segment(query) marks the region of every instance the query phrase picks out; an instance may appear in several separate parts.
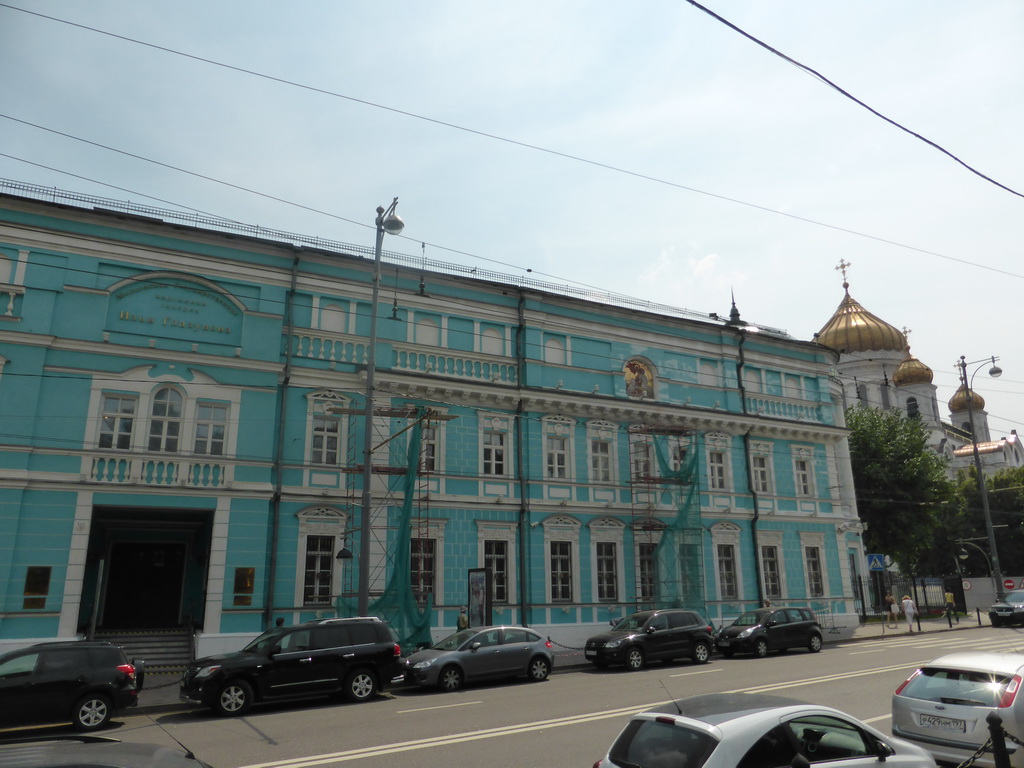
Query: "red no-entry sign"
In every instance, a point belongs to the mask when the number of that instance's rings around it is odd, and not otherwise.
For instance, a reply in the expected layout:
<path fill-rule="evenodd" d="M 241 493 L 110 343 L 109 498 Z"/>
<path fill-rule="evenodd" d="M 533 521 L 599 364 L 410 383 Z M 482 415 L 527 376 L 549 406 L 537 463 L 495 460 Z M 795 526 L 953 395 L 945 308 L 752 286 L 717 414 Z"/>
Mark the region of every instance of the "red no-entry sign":
<path fill-rule="evenodd" d="M 1013 589 L 1015 585 L 1014 581 L 1011 579 L 1005 579 L 1002 586 L 1006 589 Z"/>

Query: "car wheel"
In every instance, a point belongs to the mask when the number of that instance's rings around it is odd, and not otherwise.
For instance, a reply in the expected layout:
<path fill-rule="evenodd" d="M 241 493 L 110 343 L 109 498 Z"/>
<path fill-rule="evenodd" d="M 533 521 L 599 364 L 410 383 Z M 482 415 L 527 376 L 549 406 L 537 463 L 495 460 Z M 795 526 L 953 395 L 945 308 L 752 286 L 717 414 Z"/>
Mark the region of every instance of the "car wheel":
<path fill-rule="evenodd" d="M 344 694 L 347 699 L 354 702 L 359 702 L 364 701 L 374 696 L 377 691 L 377 685 L 375 677 L 370 670 L 364 668 L 352 671 L 346 679 L 344 687 Z"/>
<path fill-rule="evenodd" d="M 627 670 L 634 671 L 641 670 L 645 665 L 645 655 L 643 650 L 638 647 L 632 647 L 626 651 L 625 661 Z"/>
<path fill-rule="evenodd" d="M 444 668 L 439 675 L 438 684 L 439 688 L 444 691 L 455 691 L 462 687 L 464 680 L 463 672 L 457 666 L 451 665 Z"/>
<path fill-rule="evenodd" d="M 711 649 L 708 643 L 703 641 L 699 641 L 695 643 L 693 650 L 692 657 L 693 662 L 697 664 L 703 664 L 709 661 L 711 654 Z"/>
<path fill-rule="evenodd" d="M 105 726 L 110 720 L 112 713 L 112 702 L 105 694 L 96 693 L 84 696 L 76 703 L 72 713 L 72 721 L 75 728 L 82 731 L 96 730 Z"/>
<path fill-rule="evenodd" d="M 213 705 L 214 712 L 222 716 L 238 716 L 243 714 L 251 708 L 253 697 L 253 691 L 251 686 L 243 680 L 233 680 L 224 684 L 219 690 Z"/>
<path fill-rule="evenodd" d="M 530 662 L 528 666 L 528 676 L 531 681 L 540 682 L 547 679 L 551 670 L 551 666 L 548 660 L 542 656 L 536 656 Z"/>
<path fill-rule="evenodd" d="M 808 648 L 811 653 L 818 653 L 822 648 L 822 637 L 815 633 L 809 637 Z"/>
<path fill-rule="evenodd" d="M 768 654 L 768 644 L 764 638 L 761 638 L 754 642 L 753 651 L 755 656 L 759 658 L 765 658 Z"/>

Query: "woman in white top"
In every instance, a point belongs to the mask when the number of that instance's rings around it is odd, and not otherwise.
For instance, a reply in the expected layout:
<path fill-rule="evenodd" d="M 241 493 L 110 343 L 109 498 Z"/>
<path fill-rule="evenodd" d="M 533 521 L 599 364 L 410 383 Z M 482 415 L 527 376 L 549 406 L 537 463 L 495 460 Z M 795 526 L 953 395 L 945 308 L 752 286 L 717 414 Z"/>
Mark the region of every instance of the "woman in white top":
<path fill-rule="evenodd" d="M 909 633 L 913 633 L 913 622 L 917 612 L 916 605 L 909 595 L 905 595 L 902 600 L 902 609 L 906 618 Z"/>

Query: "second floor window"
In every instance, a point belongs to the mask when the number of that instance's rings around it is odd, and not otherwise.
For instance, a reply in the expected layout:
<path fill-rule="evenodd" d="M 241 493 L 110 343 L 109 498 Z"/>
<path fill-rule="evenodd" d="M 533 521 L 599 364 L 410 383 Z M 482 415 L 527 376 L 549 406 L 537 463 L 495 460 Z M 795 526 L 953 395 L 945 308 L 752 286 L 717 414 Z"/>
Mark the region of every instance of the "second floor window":
<path fill-rule="evenodd" d="M 199 403 L 196 409 L 196 416 L 194 450 L 195 454 L 218 456 L 224 455 L 224 450 L 227 420 L 227 405 Z"/>
<path fill-rule="evenodd" d="M 547 435 L 546 477 L 550 479 L 565 479 L 567 476 L 567 456 L 568 450 L 566 437 L 555 435 Z"/>
<path fill-rule="evenodd" d="M 771 480 L 769 464 L 769 459 L 765 456 L 753 456 L 751 460 L 752 464 L 752 483 L 754 492 L 759 493 L 770 493 L 771 489 Z"/>
<path fill-rule="evenodd" d="M 152 405 L 149 433 L 148 446 L 148 451 L 174 453 L 178 452 L 181 434 L 182 418 L 182 397 L 176 390 L 165 388 L 158 391 L 154 397 Z"/>
<path fill-rule="evenodd" d="M 421 449 L 422 471 L 427 473 L 431 473 L 437 471 L 437 435 L 436 428 L 432 426 L 423 426 L 421 433 Z"/>
<path fill-rule="evenodd" d="M 726 490 L 726 475 L 725 454 L 720 451 L 711 451 L 708 455 L 708 486 L 710 490 Z"/>
<path fill-rule="evenodd" d="M 339 463 L 340 424 L 339 420 L 331 416 L 320 414 L 313 416 L 311 454 L 311 463 L 336 467 Z"/>
<path fill-rule="evenodd" d="M 611 466 L 611 445 L 610 441 L 596 439 L 591 441 L 591 480 L 594 482 L 610 482 L 612 479 Z"/>
<path fill-rule="evenodd" d="M 795 488 L 797 496 L 813 496 L 813 488 L 810 462 L 804 459 L 798 459 L 794 461 Z"/>
<path fill-rule="evenodd" d="M 131 441 L 136 409 L 136 400 L 130 397 L 111 395 L 104 395 L 103 399 L 101 425 L 99 443 L 99 448 L 111 448 L 119 450 L 129 450 L 131 446 Z"/>
<path fill-rule="evenodd" d="M 506 433 L 497 431 L 484 431 L 483 436 L 483 475 L 504 476 L 506 472 L 505 441 Z"/>

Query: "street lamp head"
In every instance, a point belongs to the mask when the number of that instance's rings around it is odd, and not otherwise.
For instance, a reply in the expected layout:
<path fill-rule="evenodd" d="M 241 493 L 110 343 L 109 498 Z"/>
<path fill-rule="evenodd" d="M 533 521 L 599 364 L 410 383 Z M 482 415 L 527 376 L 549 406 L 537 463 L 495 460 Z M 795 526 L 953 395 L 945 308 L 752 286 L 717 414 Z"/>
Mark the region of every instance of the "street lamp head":
<path fill-rule="evenodd" d="M 990 377 L 997 378 L 1002 375 L 1003 372 L 1001 368 L 995 364 L 995 359 L 993 356 L 992 360 L 993 366 L 989 369 L 988 373 Z"/>
<path fill-rule="evenodd" d="M 961 548 L 959 552 L 958 551 L 958 556 L 960 560 L 964 560 L 968 559 L 969 555 L 965 548 Z"/>
<path fill-rule="evenodd" d="M 385 217 L 382 223 L 382 227 L 385 232 L 390 235 L 399 235 L 403 230 L 405 225 L 401 218 L 393 212 Z"/>

